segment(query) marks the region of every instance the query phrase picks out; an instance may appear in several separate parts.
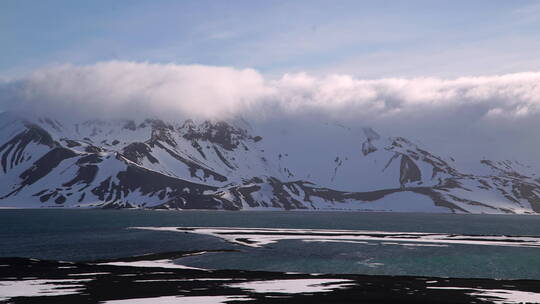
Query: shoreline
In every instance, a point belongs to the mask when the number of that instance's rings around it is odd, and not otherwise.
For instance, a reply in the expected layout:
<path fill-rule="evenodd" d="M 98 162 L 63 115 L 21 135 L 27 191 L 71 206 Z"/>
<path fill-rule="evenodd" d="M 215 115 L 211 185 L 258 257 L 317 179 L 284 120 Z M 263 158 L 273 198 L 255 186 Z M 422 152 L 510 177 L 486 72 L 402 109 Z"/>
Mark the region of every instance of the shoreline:
<path fill-rule="evenodd" d="M 217 212 L 232 213 L 245 212 L 249 213 L 253 212 L 282 213 L 357 213 L 380 214 L 408 214 L 431 215 L 472 216 L 476 215 L 497 216 L 539 216 L 540 213 L 468 213 L 446 212 L 422 212 L 416 211 L 412 212 L 376 210 L 360 210 L 356 209 L 344 210 L 318 209 L 292 209 L 288 210 L 284 209 L 243 209 L 237 210 L 215 209 L 164 209 L 142 208 L 111 208 L 89 207 L 79 207 L 75 206 L 71 207 L 59 206 L 33 207 L 18 207 L 10 206 L 4 207 L 0 206 L 0 211 L 5 210 L 88 210 L 121 211 L 147 211 L 170 212 Z"/>

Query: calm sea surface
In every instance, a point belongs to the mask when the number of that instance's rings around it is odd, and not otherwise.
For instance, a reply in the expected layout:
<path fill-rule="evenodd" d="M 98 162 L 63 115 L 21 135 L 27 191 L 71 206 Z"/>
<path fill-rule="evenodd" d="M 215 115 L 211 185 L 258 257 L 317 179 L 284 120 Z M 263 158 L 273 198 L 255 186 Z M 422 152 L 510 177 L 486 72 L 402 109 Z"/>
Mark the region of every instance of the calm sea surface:
<path fill-rule="evenodd" d="M 133 226 L 184 227 L 243 227 L 370 230 L 400 232 L 428 232 L 458 234 L 531 236 L 540 237 L 540 216 L 499 215 L 479 215 L 329 212 L 252 212 L 108 210 L 35 209 L 31 210 L 0 210 L 0 256 L 77 261 L 128 256 L 178 250 L 236 249 L 241 252 L 215 253 L 183 258 L 175 262 L 190 266 L 215 269 L 241 269 L 320 273 L 348 273 L 392 275 L 422 275 L 452 277 L 518 278 L 540 279 L 540 248 L 469 245 L 448 245 L 444 247 L 429 247 L 403 246 L 381 242 L 355 243 L 333 243 L 304 242 L 300 240 L 285 240 L 260 248 L 253 248 L 231 244 L 212 236 L 185 233 L 126 229 Z"/>

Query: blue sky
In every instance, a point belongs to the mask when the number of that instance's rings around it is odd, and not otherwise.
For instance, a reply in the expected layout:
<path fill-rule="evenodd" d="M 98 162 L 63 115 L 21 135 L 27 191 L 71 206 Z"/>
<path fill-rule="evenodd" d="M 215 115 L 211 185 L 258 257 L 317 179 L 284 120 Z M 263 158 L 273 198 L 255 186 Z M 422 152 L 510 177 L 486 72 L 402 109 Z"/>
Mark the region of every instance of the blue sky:
<path fill-rule="evenodd" d="M 507 73 L 540 70 L 540 1 L 501 1 L 493 0 L 461 1 L 233 1 L 98 1 L 50 0 L 46 1 L 2 0 L 0 4 L 0 76 L 11 78 L 23 75 L 34 69 L 67 63 L 78 64 L 91 64 L 102 61 L 116 60 L 158 63 L 197 64 L 253 68 L 266 75 L 275 76 L 290 72 L 307 72 L 313 74 L 344 73 L 363 78 L 427 76 L 450 77 Z"/>

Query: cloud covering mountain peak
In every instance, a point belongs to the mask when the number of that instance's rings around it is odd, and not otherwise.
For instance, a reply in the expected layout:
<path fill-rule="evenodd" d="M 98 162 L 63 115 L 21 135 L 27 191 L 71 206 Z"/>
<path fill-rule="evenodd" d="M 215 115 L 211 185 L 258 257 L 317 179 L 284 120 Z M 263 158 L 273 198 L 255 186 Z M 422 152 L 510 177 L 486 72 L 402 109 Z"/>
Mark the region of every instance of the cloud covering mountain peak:
<path fill-rule="evenodd" d="M 409 78 L 359 79 L 351 76 L 337 74 L 317 76 L 304 73 L 286 74 L 277 78 L 266 77 L 256 70 L 198 65 L 159 64 L 117 61 L 110 61 L 87 65 L 62 65 L 37 70 L 23 78 L 7 80 L 0 83 L 0 109 L 4 110 L 76 117 L 137 117 L 160 116 L 176 118 L 209 118 L 216 119 L 240 116 L 251 120 L 272 121 L 292 121 L 337 120 L 348 125 L 369 126 L 387 133 L 422 139 L 444 147 L 446 142 L 455 144 L 457 140 L 472 149 L 479 141 L 490 144 L 487 153 L 501 145 L 512 147 L 505 156 L 538 151 L 539 146 L 528 131 L 540 128 L 539 110 L 540 98 L 540 72 L 533 72 L 477 77 L 463 77 L 454 79 L 426 78 Z"/>

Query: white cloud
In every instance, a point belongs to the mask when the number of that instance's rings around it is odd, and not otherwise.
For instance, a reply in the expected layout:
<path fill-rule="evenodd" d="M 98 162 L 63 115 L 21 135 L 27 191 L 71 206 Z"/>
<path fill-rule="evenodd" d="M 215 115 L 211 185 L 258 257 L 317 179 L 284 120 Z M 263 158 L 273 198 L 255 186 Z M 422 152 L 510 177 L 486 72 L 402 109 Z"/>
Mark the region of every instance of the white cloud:
<path fill-rule="evenodd" d="M 532 72 L 480 77 L 465 77 L 453 79 L 419 78 L 358 79 L 348 75 L 330 75 L 318 77 L 304 73 L 286 74 L 277 79 L 267 79 L 256 70 L 194 65 L 155 64 L 113 61 L 84 66 L 67 65 L 39 70 L 19 80 L 8 80 L 0 84 L 0 109 L 63 115 L 95 117 L 165 116 L 169 118 L 223 118 L 239 115 L 249 119 L 310 121 L 319 119 L 336 120 L 352 126 L 369 125 L 390 135 L 401 135 L 427 141 L 441 149 L 451 149 L 461 145 L 461 152 L 466 153 L 472 149 L 484 149 L 486 153 L 497 150 L 501 157 L 524 155 L 534 159 L 539 147 L 533 133 L 540 128 L 540 72 Z"/>
<path fill-rule="evenodd" d="M 49 112 L 68 112 L 72 114 L 117 116 L 146 115 L 161 115 L 167 114 L 209 117 L 232 114 L 238 112 L 241 108 L 248 107 L 249 103 L 265 95 L 268 90 L 261 75 L 250 69 L 238 70 L 226 67 L 213 67 L 198 65 L 181 66 L 177 65 L 161 65 L 145 63 L 121 62 L 112 61 L 85 66 L 65 65 L 36 71 L 23 79 L 5 83 L 2 89 L 2 95 L 9 93 L 11 100 L 9 108 L 26 111 Z"/>
<path fill-rule="evenodd" d="M 477 112 L 476 119 L 489 119 L 492 114 L 491 110 L 497 109 L 498 115 L 504 115 L 508 118 L 534 115 L 538 114 L 538 106 L 540 102 L 540 73 L 534 73 L 530 72 L 497 76 L 475 77 L 466 77 L 449 80 L 434 78 L 421 78 L 403 79 L 395 78 L 371 80 L 356 79 L 347 75 L 333 75 L 317 78 L 305 74 L 285 75 L 279 80 L 270 83 L 276 94 L 274 98 L 281 101 L 283 108 L 303 109 L 307 107 L 323 109 L 342 116 L 353 116 L 374 119 L 386 116 L 403 117 L 407 116 L 414 117 L 428 114 L 443 113 L 450 116 L 451 113 L 475 108 Z"/>

